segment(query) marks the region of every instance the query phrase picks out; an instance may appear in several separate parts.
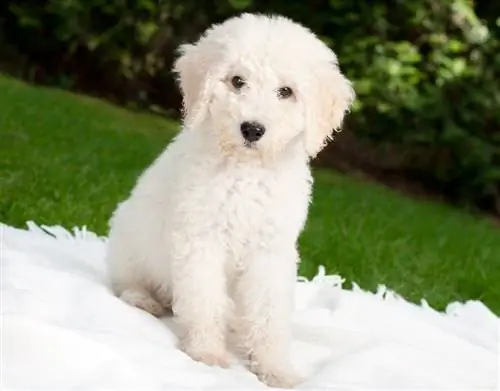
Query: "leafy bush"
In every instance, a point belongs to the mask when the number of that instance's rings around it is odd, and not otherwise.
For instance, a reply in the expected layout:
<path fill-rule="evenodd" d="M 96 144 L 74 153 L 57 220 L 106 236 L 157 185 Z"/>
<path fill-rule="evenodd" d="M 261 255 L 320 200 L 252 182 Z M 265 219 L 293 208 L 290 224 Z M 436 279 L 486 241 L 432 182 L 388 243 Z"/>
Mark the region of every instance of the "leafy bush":
<path fill-rule="evenodd" d="M 3 53 L 3 64 L 24 64 L 25 76 L 34 73 L 34 78 L 69 87 L 90 91 L 159 110 L 177 109 L 180 101 L 170 70 L 175 48 L 180 42 L 193 39 L 210 24 L 242 11 L 274 12 L 284 14 L 311 27 L 337 52 L 344 70 L 355 82 L 358 99 L 347 125 L 358 137 L 377 145 L 393 145 L 406 157 L 400 170 L 418 175 L 421 179 L 435 183 L 443 191 L 457 199 L 500 212 L 500 58 L 499 7 L 493 3 L 475 4 L 470 0 L 360 1 L 334 0 L 327 1 L 289 2 L 281 0 L 219 0 L 215 1 L 131 0 L 4 0 L 0 6 L 0 33 L 11 50 Z"/>

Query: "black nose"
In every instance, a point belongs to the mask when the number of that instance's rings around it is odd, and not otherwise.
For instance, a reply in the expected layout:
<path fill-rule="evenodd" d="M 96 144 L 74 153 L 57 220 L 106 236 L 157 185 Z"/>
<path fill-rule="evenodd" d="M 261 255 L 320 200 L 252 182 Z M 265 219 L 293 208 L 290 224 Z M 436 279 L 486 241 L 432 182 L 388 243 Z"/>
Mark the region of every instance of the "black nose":
<path fill-rule="evenodd" d="M 265 127 L 261 124 L 257 122 L 253 121 L 249 122 L 250 121 L 245 121 L 240 126 L 242 134 L 245 140 L 249 141 L 250 142 L 254 142 L 258 140 L 264 135 L 265 131 Z"/>

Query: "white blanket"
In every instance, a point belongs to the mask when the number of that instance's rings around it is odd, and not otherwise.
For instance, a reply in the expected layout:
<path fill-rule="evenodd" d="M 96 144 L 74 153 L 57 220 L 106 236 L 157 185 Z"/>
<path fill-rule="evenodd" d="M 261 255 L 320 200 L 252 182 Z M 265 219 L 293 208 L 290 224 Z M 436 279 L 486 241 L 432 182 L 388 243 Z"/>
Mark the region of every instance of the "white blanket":
<path fill-rule="evenodd" d="M 162 390 L 188 389 L 243 390 L 267 388 L 238 362 L 230 369 L 213 368 L 193 361 L 176 348 L 176 332 L 172 318 L 159 320 L 144 312 L 126 305 L 112 295 L 107 285 L 103 257 L 105 239 L 83 229 L 75 229 L 71 233 L 60 227 L 39 227 L 30 222 L 28 231 L 0 225 L 1 289 L 2 308 L 1 361 L 2 389 L 28 389 L 67 390 L 71 389 Z M 306 380 L 298 389 L 373 390 L 495 390 L 499 384 L 499 319 L 480 302 L 454 303 L 449 305 L 445 313 L 436 312 L 424 303 L 420 305 L 411 304 L 382 286 L 376 293 L 366 292 L 357 287 L 352 290 L 343 289 L 340 276 L 327 276 L 321 270 L 313 281 L 298 281 L 296 286 L 297 305 L 294 323 L 293 359 Z"/>

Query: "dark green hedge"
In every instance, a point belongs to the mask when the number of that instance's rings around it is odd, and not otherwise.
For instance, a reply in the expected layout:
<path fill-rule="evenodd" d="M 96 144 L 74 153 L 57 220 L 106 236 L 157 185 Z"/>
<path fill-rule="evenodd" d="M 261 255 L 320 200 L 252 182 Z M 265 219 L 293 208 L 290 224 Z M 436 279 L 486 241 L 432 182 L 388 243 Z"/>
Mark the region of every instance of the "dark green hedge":
<path fill-rule="evenodd" d="M 358 98 L 353 114 L 349 117 L 348 126 L 357 136 L 380 145 L 389 144 L 408 156 L 404 169 L 437 186 L 456 199 L 500 212 L 500 61 L 499 6 L 493 2 L 477 4 L 466 0 L 363 1 L 333 0 L 327 1 L 249 0 L 187 1 L 155 0 L 4 0 L 0 6 L 0 27 L 3 65 L 24 70 L 24 76 L 70 88 L 81 88 L 159 110 L 177 109 L 179 105 L 179 97 L 170 73 L 173 51 L 180 42 L 193 39 L 210 24 L 242 11 L 278 12 L 306 24 L 321 35 L 337 53 L 347 75 L 354 80 Z"/>

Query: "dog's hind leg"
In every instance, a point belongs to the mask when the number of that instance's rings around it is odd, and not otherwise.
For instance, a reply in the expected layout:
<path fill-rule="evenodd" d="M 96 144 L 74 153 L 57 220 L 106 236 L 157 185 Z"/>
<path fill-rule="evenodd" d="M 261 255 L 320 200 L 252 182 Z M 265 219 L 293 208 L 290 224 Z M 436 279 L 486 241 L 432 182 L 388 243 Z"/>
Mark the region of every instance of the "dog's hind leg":
<path fill-rule="evenodd" d="M 166 310 L 171 311 L 172 311 L 172 304 L 173 300 L 172 293 L 172 288 L 167 284 L 161 284 L 157 289 L 155 293 L 156 293 L 156 297 L 161 304 Z"/>
<path fill-rule="evenodd" d="M 124 290 L 123 290 L 119 296 L 121 300 L 132 306 L 139 308 L 157 317 L 163 316 L 166 312 L 166 308 L 155 299 L 146 289 L 140 288 L 129 288 Z"/>
<path fill-rule="evenodd" d="M 106 260 L 110 286 L 115 296 L 131 306 L 139 308 L 158 317 L 165 314 L 166 310 L 160 301 L 155 296 L 156 291 L 155 286 L 158 280 L 156 275 L 152 276 L 147 270 L 147 266 L 151 261 L 146 254 L 141 254 L 134 242 L 120 236 L 121 232 L 115 232 L 114 236 L 110 235 L 110 239 L 106 256 Z"/>

